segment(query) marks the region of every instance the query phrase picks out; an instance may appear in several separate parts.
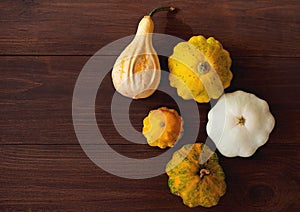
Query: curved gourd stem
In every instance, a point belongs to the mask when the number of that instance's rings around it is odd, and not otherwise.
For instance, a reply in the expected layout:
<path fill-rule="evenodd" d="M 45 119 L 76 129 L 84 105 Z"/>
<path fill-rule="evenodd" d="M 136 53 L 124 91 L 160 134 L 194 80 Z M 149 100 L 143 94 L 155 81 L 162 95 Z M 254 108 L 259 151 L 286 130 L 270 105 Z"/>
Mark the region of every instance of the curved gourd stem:
<path fill-rule="evenodd" d="M 156 12 L 165 11 L 173 11 L 176 9 L 174 7 L 168 6 L 160 6 L 162 7 L 158 7 L 149 12 L 148 16 L 152 17 L 154 13 L 155 14 Z"/>
<path fill-rule="evenodd" d="M 205 175 L 209 175 L 210 173 L 210 171 L 206 169 L 204 169 L 204 168 L 200 170 L 200 178 L 201 180 L 204 176 Z"/>

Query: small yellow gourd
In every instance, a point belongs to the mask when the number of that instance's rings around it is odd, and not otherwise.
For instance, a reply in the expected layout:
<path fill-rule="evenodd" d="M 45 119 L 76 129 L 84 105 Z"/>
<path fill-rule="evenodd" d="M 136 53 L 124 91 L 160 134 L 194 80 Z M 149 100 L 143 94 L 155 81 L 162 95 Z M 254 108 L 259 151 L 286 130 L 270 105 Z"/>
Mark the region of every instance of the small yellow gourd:
<path fill-rule="evenodd" d="M 146 137 L 147 141 L 150 146 L 157 146 L 163 149 L 167 147 L 172 147 L 176 141 L 180 139 L 183 133 L 183 122 L 182 117 L 178 115 L 177 111 L 173 109 L 169 109 L 166 107 L 162 107 L 155 110 L 151 110 L 148 115 L 143 121 L 143 125 L 142 134 Z"/>
<path fill-rule="evenodd" d="M 146 98 L 153 94 L 159 85 L 161 77 L 161 72 L 160 65 L 157 53 L 153 47 L 152 42 L 152 34 L 154 30 L 154 24 L 151 17 L 156 12 L 165 10 L 172 11 L 176 8 L 170 7 L 160 7 L 151 11 L 148 15 L 143 17 L 139 23 L 137 31 L 135 36 L 131 43 L 127 46 L 117 59 L 114 65 L 112 72 L 112 78 L 113 84 L 116 90 L 121 94 L 127 97 L 135 99 Z"/>
<path fill-rule="evenodd" d="M 168 62 L 170 74 L 169 78 L 171 86 L 177 88 L 178 95 L 185 99 L 193 99 L 199 103 L 208 102 L 212 99 L 216 99 L 221 96 L 225 88 L 229 87 L 232 76 L 232 72 L 230 71 L 231 59 L 228 51 L 224 50 L 221 43 L 212 37 L 207 39 L 201 35 L 192 37 L 186 42 L 179 42 L 174 48 L 173 54 L 170 56 Z"/>

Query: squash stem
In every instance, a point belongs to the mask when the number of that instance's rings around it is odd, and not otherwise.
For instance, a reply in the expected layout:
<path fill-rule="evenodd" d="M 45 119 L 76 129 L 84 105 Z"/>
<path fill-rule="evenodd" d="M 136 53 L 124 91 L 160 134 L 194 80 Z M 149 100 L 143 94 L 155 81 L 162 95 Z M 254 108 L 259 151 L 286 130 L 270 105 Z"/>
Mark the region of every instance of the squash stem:
<path fill-rule="evenodd" d="M 152 17 L 154 13 L 155 14 L 156 12 L 165 11 L 173 11 L 176 9 L 174 7 L 168 6 L 160 6 L 162 7 L 158 7 L 149 12 L 148 16 Z"/>
<path fill-rule="evenodd" d="M 209 175 L 210 173 L 210 171 L 206 169 L 204 169 L 204 168 L 200 170 L 200 178 L 201 180 L 204 176 L 205 175 Z"/>
<path fill-rule="evenodd" d="M 205 74 L 209 72 L 211 68 L 210 69 L 210 64 L 207 62 L 200 62 L 198 65 L 198 72 L 201 74 Z"/>
<path fill-rule="evenodd" d="M 239 125 L 244 126 L 246 121 L 246 120 L 242 115 L 241 117 L 237 117 L 237 125 Z"/>

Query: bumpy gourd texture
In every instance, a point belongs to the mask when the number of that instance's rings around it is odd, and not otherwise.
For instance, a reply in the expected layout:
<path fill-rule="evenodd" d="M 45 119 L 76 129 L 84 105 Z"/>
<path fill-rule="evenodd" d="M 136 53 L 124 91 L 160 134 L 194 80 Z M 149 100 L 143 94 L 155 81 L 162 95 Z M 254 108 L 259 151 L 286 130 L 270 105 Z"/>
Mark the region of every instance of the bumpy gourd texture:
<path fill-rule="evenodd" d="M 231 61 L 229 53 L 225 50 L 220 42 L 211 37 L 207 39 L 202 36 L 194 36 L 190 38 L 188 42 L 182 42 L 176 45 L 172 54 L 169 58 L 168 62 L 170 74 L 169 80 L 171 86 L 177 88 L 178 95 L 185 99 L 193 99 L 198 102 L 209 102 L 211 98 L 219 98 L 222 94 L 225 88 L 229 87 L 232 76 L 232 72 L 230 71 Z M 204 74 L 199 73 L 198 68 L 199 63 L 207 61 L 211 68 L 211 69 L 208 73 Z"/>
<path fill-rule="evenodd" d="M 148 115 L 143 121 L 143 127 L 142 134 L 146 137 L 147 141 L 150 146 L 157 146 L 161 148 L 172 147 L 175 143 L 182 136 L 183 130 L 182 126 L 183 124 L 182 118 L 178 115 L 177 111 L 173 109 L 169 109 L 166 107 L 162 107 L 155 110 L 151 110 Z"/>
<path fill-rule="evenodd" d="M 190 207 L 202 206 L 205 207 L 211 207 L 217 204 L 221 196 L 225 194 L 226 190 L 225 175 L 222 168 L 219 164 L 217 155 L 213 152 L 204 144 L 200 143 L 190 144 L 185 145 L 179 150 L 174 153 L 172 158 L 166 166 L 166 172 L 169 177 L 168 183 L 171 193 L 180 196 L 183 200 L 184 204 Z M 200 177 L 199 173 L 203 169 L 209 170 L 209 174 Z"/>

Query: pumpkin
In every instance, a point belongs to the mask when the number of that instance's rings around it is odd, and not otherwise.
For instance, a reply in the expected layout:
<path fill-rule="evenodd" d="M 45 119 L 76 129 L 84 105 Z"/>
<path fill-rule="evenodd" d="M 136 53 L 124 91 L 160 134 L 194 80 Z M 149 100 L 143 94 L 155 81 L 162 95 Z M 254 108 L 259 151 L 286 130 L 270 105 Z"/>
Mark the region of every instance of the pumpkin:
<path fill-rule="evenodd" d="M 199 103 L 208 102 L 212 99 L 216 99 L 221 96 L 225 88 L 229 87 L 232 77 L 232 72 L 230 71 L 231 61 L 229 53 L 223 47 L 221 43 L 212 37 L 207 39 L 201 35 L 192 37 L 186 42 L 179 42 L 174 48 L 173 53 L 168 60 L 168 64 L 170 73 L 169 77 L 170 85 L 176 88 L 178 95 L 185 99 L 193 99 Z"/>
<path fill-rule="evenodd" d="M 143 121 L 143 127 L 142 132 L 150 146 L 157 146 L 163 149 L 167 147 L 172 147 L 176 141 L 180 139 L 183 133 L 183 122 L 182 118 L 178 114 L 176 110 L 165 107 L 162 107 L 157 109 L 150 111 L 148 115 Z"/>
<path fill-rule="evenodd" d="M 131 43 L 126 47 L 117 59 L 113 67 L 112 74 L 112 78 L 113 84 L 116 90 L 121 94 L 127 97 L 135 99 L 144 98 L 148 97 L 153 94 L 159 85 L 161 76 L 161 71 L 160 66 L 159 59 L 155 50 L 152 44 L 152 35 L 154 28 L 154 24 L 152 19 L 152 15 L 158 11 L 166 10 L 171 11 L 176 8 L 170 7 L 161 7 L 153 10 L 148 15 L 143 17 L 139 23 L 137 31 L 135 36 Z"/>
<path fill-rule="evenodd" d="M 197 143 L 193 144 L 187 144 L 173 154 L 172 159 L 168 163 L 166 167 L 166 172 L 169 177 L 168 183 L 171 193 L 180 196 L 183 200 L 184 204 L 190 207 L 202 206 L 205 207 L 211 207 L 217 205 L 220 197 L 224 195 L 226 191 L 225 175 L 222 168 L 219 164 L 217 155 L 209 149 L 209 147 L 202 143 Z"/>
<path fill-rule="evenodd" d="M 233 157 L 237 156 L 246 157 L 253 155 L 258 148 L 266 143 L 275 124 L 275 120 L 269 109 L 268 103 L 254 95 L 243 91 L 236 91 L 236 92 L 224 94 L 213 108 L 208 112 L 208 122 L 206 127 L 208 135 L 215 143 L 221 154 L 228 157 Z"/>

